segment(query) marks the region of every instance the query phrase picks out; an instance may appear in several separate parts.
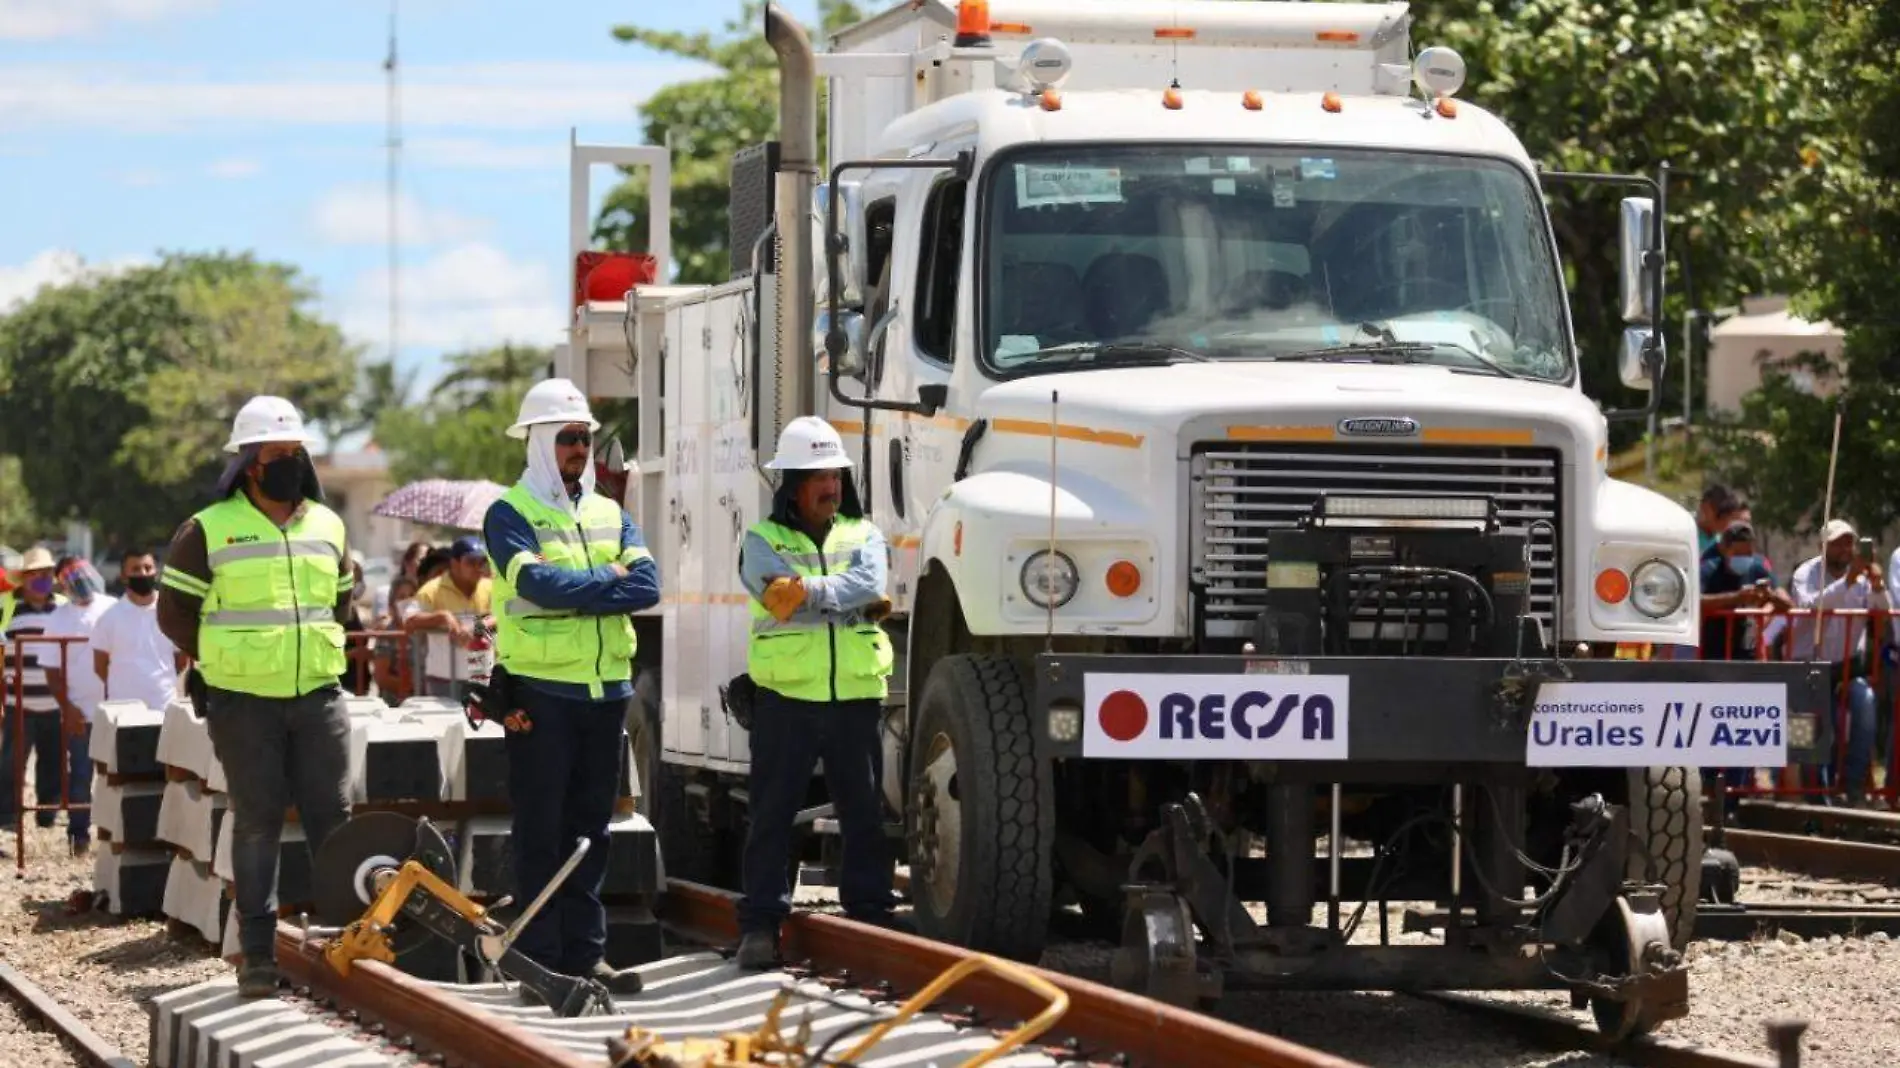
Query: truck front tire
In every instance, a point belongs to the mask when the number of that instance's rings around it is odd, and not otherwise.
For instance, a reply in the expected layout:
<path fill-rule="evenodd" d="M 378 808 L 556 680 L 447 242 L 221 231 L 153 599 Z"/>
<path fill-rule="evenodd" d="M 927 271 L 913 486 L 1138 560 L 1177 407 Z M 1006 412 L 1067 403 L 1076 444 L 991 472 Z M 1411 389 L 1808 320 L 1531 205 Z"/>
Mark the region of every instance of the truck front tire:
<path fill-rule="evenodd" d="M 1692 938 L 1700 889 L 1702 856 L 1704 851 L 1701 777 L 1698 769 L 1683 767 L 1630 768 L 1628 808 L 1632 839 L 1629 851 L 1628 878 L 1653 881 L 1666 887 L 1662 897 L 1663 911 L 1675 948 L 1682 950 Z"/>
<path fill-rule="evenodd" d="M 1052 896 L 1055 817 L 1052 770 L 1036 756 L 1027 680 L 1022 664 L 1004 657 L 959 654 L 944 657 L 934 665 L 924 687 L 907 762 L 907 840 L 916 923 L 924 936 L 1013 959 L 1035 963 L 1045 947 Z"/>

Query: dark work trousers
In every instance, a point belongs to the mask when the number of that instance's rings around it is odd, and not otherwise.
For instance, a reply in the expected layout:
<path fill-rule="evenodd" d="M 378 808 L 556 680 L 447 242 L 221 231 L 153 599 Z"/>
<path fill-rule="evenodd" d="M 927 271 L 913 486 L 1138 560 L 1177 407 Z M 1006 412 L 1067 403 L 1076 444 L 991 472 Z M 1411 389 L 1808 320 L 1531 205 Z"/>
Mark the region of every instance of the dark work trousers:
<path fill-rule="evenodd" d="M 849 917 L 880 920 L 890 915 L 892 874 L 883 837 L 879 790 L 881 702 L 874 699 L 837 702 L 810 702 L 792 699 L 762 687 L 757 690 L 750 741 L 749 812 L 750 826 L 743 857 L 743 896 L 738 908 L 740 930 L 774 933 L 791 910 L 790 855 L 793 826 L 818 760 L 823 759 L 828 791 L 843 839 L 840 897 Z"/>
<path fill-rule="evenodd" d="M 528 714 L 532 729 L 506 733 L 512 825 L 511 843 L 516 908 L 526 908 L 557 873 L 582 837 L 589 841 L 589 851 L 515 943 L 515 947 L 541 965 L 567 975 L 583 975 L 604 958 L 607 918 L 598 893 L 608 865 L 608 825 L 612 817 L 625 734 L 626 700 L 575 700 L 545 693 L 517 677 L 514 703 Z"/>
<path fill-rule="evenodd" d="M 62 748 L 67 749 L 69 776 L 84 776 L 83 780 L 69 780 L 68 800 L 76 804 L 88 798 L 92 771 L 89 754 L 82 748 L 78 762 L 71 762 L 71 748 L 61 745 L 61 712 L 36 712 L 25 714 L 26 760 L 33 765 L 35 805 L 55 804 L 60 794 L 60 757 Z M 21 789 L 15 778 L 17 712 L 9 711 L 4 724 L 4 742 L 0 742 L 0 771 L 9 787 L 0 803 L 0 819 L 10 827 L 14 819 Z M 75 824 L 72 837 L 82 840 L 89 832 L 90 817 L 84 813 L 72 813 L 73 820 L 85 820 L 83 824 Z M 52 827 L 57 821 L 57 812 L 44 809 L 33 814 L 38 827 Z"/>
<path fill-rule="evenodd" d="M 232 834 L 232 861 L 241 948 L 247 963 L 274 961 L 278 867 L 286 809 L 294 802 L 312 860 L 324 839 L 345 821 L 349 813 L 349 721 L 340 688 L 331 686 L 297 698 L 270 698 L 209 688 L 205 720 L 216 757 L 226 774 Z"/>

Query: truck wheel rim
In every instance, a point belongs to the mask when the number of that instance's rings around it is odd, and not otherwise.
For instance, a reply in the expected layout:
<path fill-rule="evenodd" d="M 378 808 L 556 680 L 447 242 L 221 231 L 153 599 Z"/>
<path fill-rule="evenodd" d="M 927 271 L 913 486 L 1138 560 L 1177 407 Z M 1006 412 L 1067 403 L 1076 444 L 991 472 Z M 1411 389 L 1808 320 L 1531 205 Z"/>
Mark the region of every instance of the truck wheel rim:
<path fill-rule="evenodd" d="M 960 872 L 961 818 L 957 790 L 957 766 L 954 746 L 947 735 L 939 734 L 932 739 L 919 784 L 923 803 L 929 818 L 922 845 L 929 859 L 926 881 L 933 899 L 940 911 L 947 914 L 954 905 Z"/>

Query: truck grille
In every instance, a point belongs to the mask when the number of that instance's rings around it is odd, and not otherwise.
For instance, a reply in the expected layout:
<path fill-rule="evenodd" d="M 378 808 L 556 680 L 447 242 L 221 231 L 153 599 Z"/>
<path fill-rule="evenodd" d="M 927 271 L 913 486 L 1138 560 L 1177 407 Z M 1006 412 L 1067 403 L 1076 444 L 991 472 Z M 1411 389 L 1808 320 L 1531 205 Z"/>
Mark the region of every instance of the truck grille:
<path fill-rule="evenodd" d="M 1560 550 L 1552 531 L 1560 529 L 1560 455 L 1554 450 L 1515 448 L 1407 448 L 1220 442 L 1197 446 L 1192 457 L 1191 511 L 1192 581 L 1199 593 L 1205 638 L 1248 638 L 1265 605 L 1268 531 L 1291 527 L 1308 514 L 1321 493 L 1378 496 L 1488 496 L 1496 500 L 1501 528 L 1510 533 L 1531 533 L 1530 607 L 1552 637 Z M 1407 623 L 1376 619 L 1369 607 L 1353 623 L 1354 638 L 1392 638 L 1412 637 L 1420 649 L 1443 639 L 1443 622 L 1432 622 L 1439 610 L 1428 604 Z M 1550 527 L 1529 531 L 1536 520 L 1548 520 Z"/>

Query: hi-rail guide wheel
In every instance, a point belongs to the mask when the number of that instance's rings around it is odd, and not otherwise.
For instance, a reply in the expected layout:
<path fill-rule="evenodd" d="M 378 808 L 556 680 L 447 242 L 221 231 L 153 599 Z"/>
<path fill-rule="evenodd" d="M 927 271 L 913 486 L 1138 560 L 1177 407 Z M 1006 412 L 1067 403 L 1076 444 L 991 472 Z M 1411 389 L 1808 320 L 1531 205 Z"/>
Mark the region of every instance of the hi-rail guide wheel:
<path fill-rule="evenodd" d="M 367 812 L 351 817 L 324 840 L 312 862 L 312 895 L 317 917 L 323 924 L 347 925 L 363 916 L 380 893 L 379 873 L 393 876 L 406 860 L 413 859 L 452 886 L 457 880 L 452 852 L 444 836 L 431 822 L 389 812 Z M 396 919 L 389 945 L 399 958 L 427 943 L 432 937 L 426 927 Z"/>

